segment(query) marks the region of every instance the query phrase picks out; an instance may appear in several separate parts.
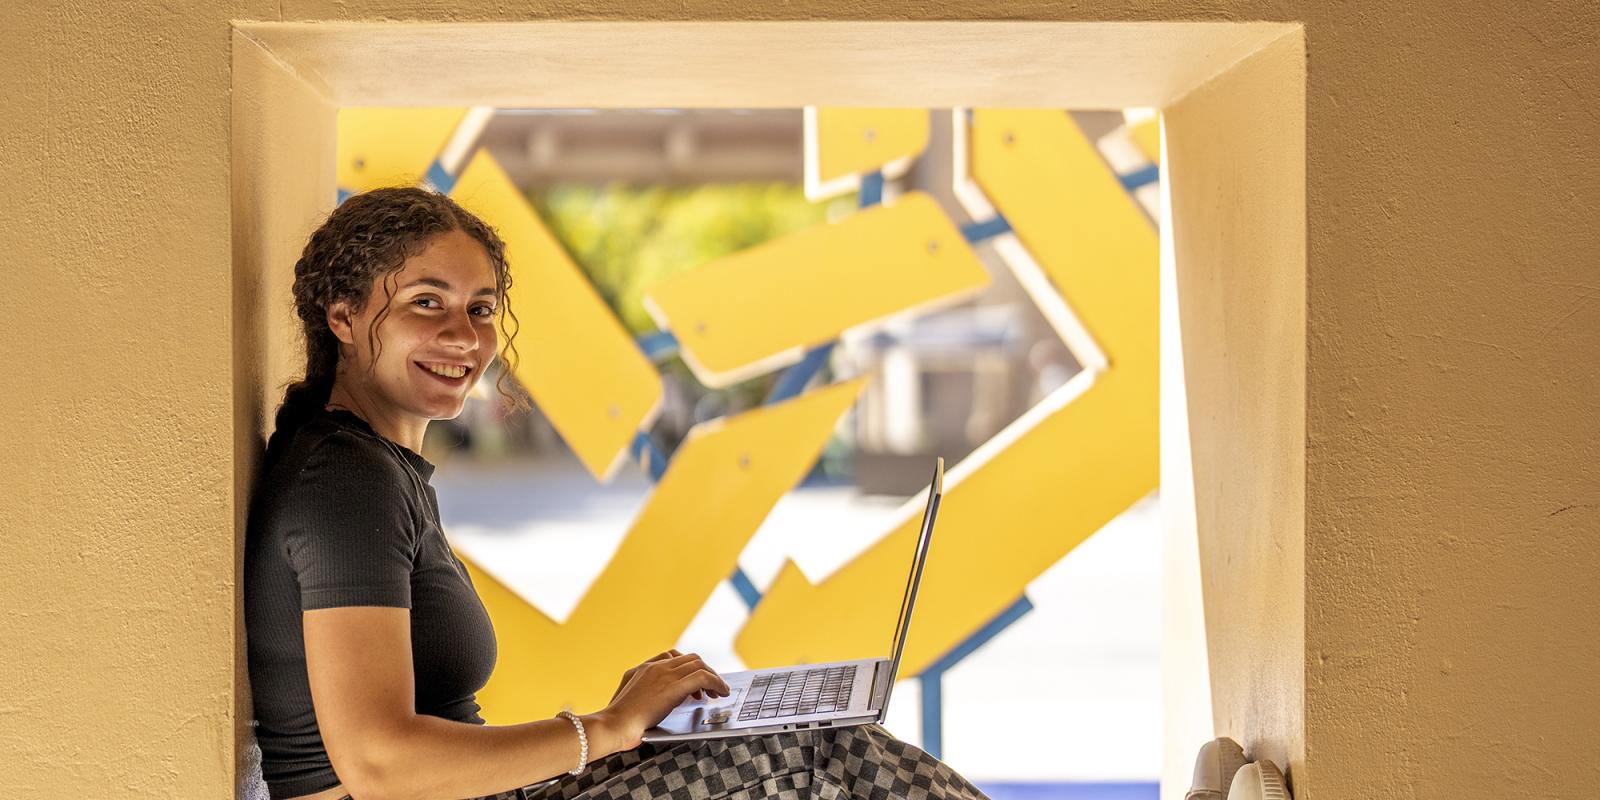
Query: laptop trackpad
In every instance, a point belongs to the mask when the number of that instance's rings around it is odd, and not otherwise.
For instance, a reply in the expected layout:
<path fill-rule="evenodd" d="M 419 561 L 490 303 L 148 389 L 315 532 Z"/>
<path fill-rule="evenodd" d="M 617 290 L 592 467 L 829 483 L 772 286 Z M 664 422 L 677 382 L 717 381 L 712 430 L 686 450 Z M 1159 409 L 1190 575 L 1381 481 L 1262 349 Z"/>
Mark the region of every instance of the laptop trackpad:
<path fill-rule="evenodd" d="M 709 698 L 705 700 L 687 700 L 672 711 L 656 726 L 671 733 L 687 733 L 721 728 L 734 720 L 734 713 L 743 694 L 742 688 L 737 688 L 731 696 L 724 698 Z"/>

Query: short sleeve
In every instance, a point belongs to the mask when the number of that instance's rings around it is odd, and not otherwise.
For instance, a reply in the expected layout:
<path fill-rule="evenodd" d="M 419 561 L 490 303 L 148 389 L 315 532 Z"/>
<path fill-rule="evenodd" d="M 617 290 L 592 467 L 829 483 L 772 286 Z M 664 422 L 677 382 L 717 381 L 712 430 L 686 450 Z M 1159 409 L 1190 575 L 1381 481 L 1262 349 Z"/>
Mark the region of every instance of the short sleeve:
<path fill-rule="evenodd" d="M 287 558 L 299 583 L 303 610 L 348 606 L 411 607 L 411 575 L 418 536 L 396 464 L 372 443 L 353 433 L 338 430 L 317 443 L 287 497 L 284 537 Z"/>

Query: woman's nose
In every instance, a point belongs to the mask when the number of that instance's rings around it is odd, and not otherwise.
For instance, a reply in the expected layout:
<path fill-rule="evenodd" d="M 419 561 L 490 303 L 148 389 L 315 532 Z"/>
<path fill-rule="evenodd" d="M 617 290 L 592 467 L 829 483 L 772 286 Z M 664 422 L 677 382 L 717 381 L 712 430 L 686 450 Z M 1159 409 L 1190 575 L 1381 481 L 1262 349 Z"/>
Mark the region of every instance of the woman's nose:
<path fill-rule="evenodd" d="M 465 349 L 474 349 L 478 342 L 478 335 L 469 311 L 461 315 L 450 315 L 447 319 L 439 337 L 443 341 L 454 344 L 459 344 Z"/>

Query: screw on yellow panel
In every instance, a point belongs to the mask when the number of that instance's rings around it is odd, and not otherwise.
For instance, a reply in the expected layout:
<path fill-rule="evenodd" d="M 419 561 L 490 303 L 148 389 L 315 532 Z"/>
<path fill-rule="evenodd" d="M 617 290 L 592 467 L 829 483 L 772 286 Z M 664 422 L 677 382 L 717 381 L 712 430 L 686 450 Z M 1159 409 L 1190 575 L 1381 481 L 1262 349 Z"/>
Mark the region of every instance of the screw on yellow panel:
<path fill-rule="evenodd" d="M 674 645 L 717 586 L 734 571 L 738 556 L 781 496 L 798 484 L 814 463 L 844 413 L 853 405 L 864 384 L 863 378 L 825 387 L 783 402 L 703 423 L 692 429 L 606 567 L 564 622 L 556 623 L 464 557 L 472 580 L 490 615 L 499 642 L 496 671 L 478 696 L 484 718 L 492 723 L 510 723 L 548 716 L 560 708 L 597 709 L 609 700 L 623 671 Z"/>
<path fill-rule="evenodd" d="M 844 331 L 902 314 L 920 313 L 965 299 L 989 285 L 990 276 L 959 231 L 929 195 L 910 192 L 889 205 L 871 207 L 835 223 L 815 226 L 728 256 L 648 287 L 642 302 L 659 324 L 676 335 L 685 362 L 705 386 L 722 387 L 800 360 L 805 350 L 837 338 Z"/>
<path fill-rule="evenodd" d="M 929 110 L 919 108 L 827 108 L 807 107 L 806 112 L 805 173 L 806 195 L 814 200 L 854 190 L 859 184 L 859 175 L 879 170 L 897 174 L 909 166 L 911 160 L 926 149 L 929 139 Z"/>
<path fill-rule="evenodd" d="M 907 639 L 901 675 L 916 675 L 1008 607 L 1036 577 L 1158 484 L 1158 269 L 1156 235 L 1089 142 L 1063 111 L 975 111 L 972 144 L 974 177 L 1050 280 L 1023 284 L 1060 290 L 1110 361 L 1102 373 L 1081 375 L 1010 425 L 951 470 Z M 884 539 L 816 585 L 787 563 L 735 639 L 736 650 L 751 668 L 886 655 L 920 518 L 921 501 L 915 499 L 904 507 L 901 521 Z M 837 621 L 818 631 L 802 622 L 818 617 Z"/>
<path fill-rule="evenodd" d="M 356 193 L 383 186 L 415 186 L 422 180 L 433 160 L 437 157 L 468 112 L 467 108 L 342 108 L 338 113 L 337 152 L 337 186 Z"/>
<path fill-rule="evenodd" d="M 452 198 L 496 228 L 505 244 L 513 284 L 508 297 L 520 327 L 517 337 L 518 362 L 514 375 L 592 475 L 605 482 L 626 459 L 627 449 L 638 431 L 648 427 L 659 412 L 663 391 L 659 373 L 499 165 L 487 151 L 479 150 L 461 173 L 451 193 Z"/>

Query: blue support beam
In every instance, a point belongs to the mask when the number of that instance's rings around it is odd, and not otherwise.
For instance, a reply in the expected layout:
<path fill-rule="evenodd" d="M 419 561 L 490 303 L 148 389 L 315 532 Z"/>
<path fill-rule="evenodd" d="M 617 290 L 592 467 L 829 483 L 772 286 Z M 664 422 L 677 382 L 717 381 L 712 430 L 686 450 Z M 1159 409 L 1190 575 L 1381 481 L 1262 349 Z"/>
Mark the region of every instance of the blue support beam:
<path fill-rule="evenodd" d="M 762 594 L 742 569 L 742 567 L 736 566 L 734 571 L 728 579 L 749 610 L 753 610 L 761 600 Z"/>
<path fill-rule="evenodd" d="M 764 403 L 771 404 L 784 401 L 799 395 L 810 381 L 827 362 L 837 342 L 830 342 L 807 352 L 800 362 L 786 370 L 775 383 Z"/>
<path fill-rule="evenodd" d="M 1159 178 L 1159 167 L 1154 164 L 1130 173 L 1118 175 L 1118 179 L 1126 190 L 1131 192 L 1145 185 L 1157 182 Z"/>
<path fill-rule="evenodd" d="M 998 215 L 991 219 L 970 223 L 961 227 L 961 234 L 969 243 L 973 244 L 1011 232 L 1011 228 L 1007 220 L 1002 216 Z"/>
<path fill-rule="evenodd" d="M 436 159 L 430 165 L 425 176 L 426 181 L 436 190 L 441 193 L 448 194 L 453 188 L 456 182 L 456 177 L 445 170 L 441 162 Z"/>
<path fill-rule="evenodd" d="M 925 671 L 919 677 L 921 689 L 921 717 L 922 737 L 921 748 L 935 758 L 942 758 L 942 672 Z"/>
<path fill-rule="evenodd" d="M 860 208 L 865 208 L 882 203 L 884 177 L 881 171 L 875 171 L 862 176 L 858 198 L 858 204 Z"/>
<path fill-rule="evenodd" d="M 637 342 L 646 357 L 655 362 L 669 358 L 679 350 L 679 343 L 674 334 L 669 331 L 661 330 L 638 338 Z"/>
<path fill-rule="evenodd" d="M 647 471 L 652 481 L 659 481 L 667 467 L 667 460 L 650 438 L 647 432 L 641 431 L 637 434 L 630 447 L 630 454 L 635 463 L 647 464 Z"/>
<path fill-rule="evenodd" d="M 1032 609 L 1031 601 L 1024 595 L 954 648 L 927 667 L 918 677 L 921 683 L 922 737 L 922 749 L 937 758 L 942 758 L 942 677 L 945 672 L 980 648 Z"/>

